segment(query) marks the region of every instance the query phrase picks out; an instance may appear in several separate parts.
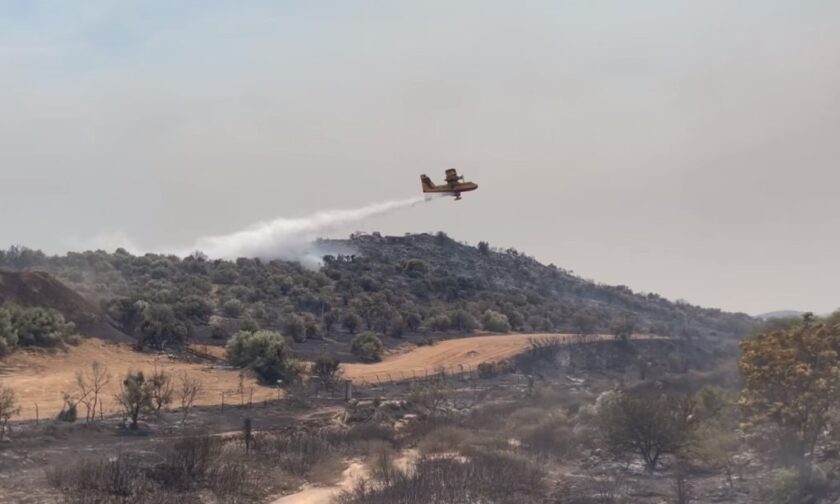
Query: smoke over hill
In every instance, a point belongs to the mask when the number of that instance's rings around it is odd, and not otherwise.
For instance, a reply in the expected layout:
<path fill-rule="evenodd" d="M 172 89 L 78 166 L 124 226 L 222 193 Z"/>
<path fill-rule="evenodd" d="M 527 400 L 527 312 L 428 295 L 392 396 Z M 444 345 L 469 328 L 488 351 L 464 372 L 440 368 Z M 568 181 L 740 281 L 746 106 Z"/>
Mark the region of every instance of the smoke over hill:
<path fill-rule="evenodd" d="M 368 218 L 388 213 L 399 209 L 409 207 L 432 200 L 420 196 L 412 198 L 377 203 L 354 209 L 321 211 L 305 217 L 295 218 L 280 217 L 268 222 L 262 222 L 231 234 L 202 237 L 197 240 L 191 250 L 200 250 L 211 258 L 232 259 L 240 257 L 254 257 L 270 259 L 278 258 L 303 261 L 318 260 L 312 254 L 311 244 L 314 239 L 325 234 L 339 230 Z"/>

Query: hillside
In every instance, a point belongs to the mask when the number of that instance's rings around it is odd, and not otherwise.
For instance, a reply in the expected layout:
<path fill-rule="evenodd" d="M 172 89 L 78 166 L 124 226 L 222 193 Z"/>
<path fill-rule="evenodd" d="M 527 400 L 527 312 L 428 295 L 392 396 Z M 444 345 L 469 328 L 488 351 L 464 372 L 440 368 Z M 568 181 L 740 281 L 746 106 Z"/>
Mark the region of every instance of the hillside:
<path fill-rule="evenodd" d="M 49 307 L 61 313 L 66 320 L 81 323 L 91 322 L 101 318 L 102 314 L 99 308 L 47 273 L 41 272 L 14 272 L 0 270 L 0 304 L 7 303 L 12 303 L 24 306 L 36 306 Z"/>
<path fill-rule="evenodd" d="M 464 333 L 488 324 L 488 317 L 518 332 L 626 333 L 641 332 L 680 337 L 736 338 L 748 332 L 754 323 L 751 317 L 669 301 L 655 294 L 639 294 L 624 286 L 606 286 L 584 280 L 552 265 L 546 266 L 514 250 L 497 251 L 484 244 L 472 248 L 442 235 L 419 234 L 402 237 L 384 237 L 377 235 L 355 235 L 347 240 L 322 240 L 316 245 L 325 252 L 323 268 L 316 272 L 293 262 L 240 259 L 234 262 L 209 260 L 199 254 L 184 258 L 156 255 L 134 256 L 122 250 L 75 253 L 51 257 L 32 250 L 16 248 L 0 253 L 0 268 L 49 272 L 92 301 L 127 333 L 133 333 L 154 346 L 213 337 L 221 342 L 241 326 L 278 328 L 301 343 L 308 339 L 339 338 L 366 329 L 394 337 L 420 333 Z"/>

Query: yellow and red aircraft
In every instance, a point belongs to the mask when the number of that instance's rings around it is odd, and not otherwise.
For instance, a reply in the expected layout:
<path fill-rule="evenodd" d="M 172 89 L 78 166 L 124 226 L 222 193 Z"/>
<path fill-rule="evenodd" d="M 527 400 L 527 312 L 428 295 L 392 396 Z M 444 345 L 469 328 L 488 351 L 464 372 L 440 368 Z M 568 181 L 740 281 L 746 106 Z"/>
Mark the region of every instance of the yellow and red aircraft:
<path fill-rule="evenodd" d="M 424 193 L 432 193 L 445 194 L 455 196 L 456 201 L 461 199 L 461 193 L 477 190 L 478 185 L 472 182 L 464 181 L 464 177 L 458 175 L 456 169 L 447 169 L 445 179 L 446 183 L 441 185 L 435 185 L 427 175 L 421 175 L 421 182 Z"/>

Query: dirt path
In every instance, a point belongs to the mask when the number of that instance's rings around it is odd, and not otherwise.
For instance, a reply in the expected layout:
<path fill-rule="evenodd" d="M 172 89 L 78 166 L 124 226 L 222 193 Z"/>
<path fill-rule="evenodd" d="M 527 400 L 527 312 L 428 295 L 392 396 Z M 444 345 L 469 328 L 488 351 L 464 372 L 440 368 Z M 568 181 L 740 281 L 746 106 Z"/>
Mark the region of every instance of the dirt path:
<path fill-rule="evenodd" d="M 196 401 L 196 405 L 211 405 L 220 404 L 224 392 L 226 404 L 240 404 L 238 371 L 171 359 L 163 355 L 147 354 L 134 351 L 126 344 L 111 344 L 95 339 L 85 339 L 77 346 L 53 353 L 20 351 L 0 361 L 0 384 L 11 388 L 15 392 L 22 410 L 15 420 L 35 419 L 37 402 L 39 418 L 52 418 L 62 409 L 64 392 L 76 394 L 77 390 L 75 374 L 77 370 L 89 370 L 94 360 L 104 364 L 110 372 L 112 378 L 104 391 L 104 414 L 115 413 L 119 408 L 113 396 L 119 391 L 122 378 L 129 370 L 140 370 L 150 374 L 156 367 L 172 374 L 177 386 L 177 376 L 185 372 L 200 379 L 204 388 Z M 254 402 L 278 398 L 278 390 L 262 386 L 251 378 L 245 377 L 243 381 L 244 397 L 247 403 L 252 389 Z M 79 415 L 84 415 L 84 407 L 80 405 Z"/>
<path fill-rule="evenodd" d="M 345 470 L 342 474 L 340 482 L 334 486 L 324 487 L 315 487 L 303 488 L 300 492 L 274 500 L 271 504 L 331 504 L 334 498 L 344 490 L 350 490 L 358 482 L 370 476 L 367 468 L 361 461 L 355 460 Z"/>
<path fill-rule="evenodd" d="M 334 498 L 345 490 L 351 490 L 357 483 L 370 477 L 369 468 L 362 462 L 354 459 L 344 471 L 340 480 L 336 485 L 325 487 L 304 487 L 300 492 L 280 498 L 271 502 L 271 504 L 331 504 Z M 407 449 L 398 456 L 394 462 L 396 468 L 406 472 L 419 459 L 419 452 L 415 449 Z"/>
<path fill-rule="evenodd" d="M 532 339 L 549 338 L 558 338 L 568 343 L 601 341 L 614 339 L 612 335 L 590 335 L 584 339 L 577 335 L 565 334 L 508 334 L 501 335 L 478 336 L 441 341 L 435 345 L 418 347 L 407 352 L 387 357 L 382 362 L 371 364 L 346 364 L 342 366 L 345 378 L 349 379 L 356 383 L 410 379 L 416 376 L 422 376 L 426 373 L 433 373 L 442 368 L 451 373 L 474 370 L 481 363 L 502 361 L 523 352 L 527 349 Z M 637 336 L 633 339 L 649 339 L 649 336 Z"/>

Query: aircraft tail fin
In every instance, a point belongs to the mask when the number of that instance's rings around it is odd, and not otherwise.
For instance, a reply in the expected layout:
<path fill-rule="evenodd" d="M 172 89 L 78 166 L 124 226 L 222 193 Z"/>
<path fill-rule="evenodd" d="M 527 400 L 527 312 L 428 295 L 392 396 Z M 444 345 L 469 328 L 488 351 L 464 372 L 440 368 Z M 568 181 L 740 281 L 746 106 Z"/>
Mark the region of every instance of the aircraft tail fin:
<path fill-rule="evenodd" d="M 424 175 L 421 175 L 421 182 L 424 192 L 435 189 L 435 185 L 428 176 Z"/>

